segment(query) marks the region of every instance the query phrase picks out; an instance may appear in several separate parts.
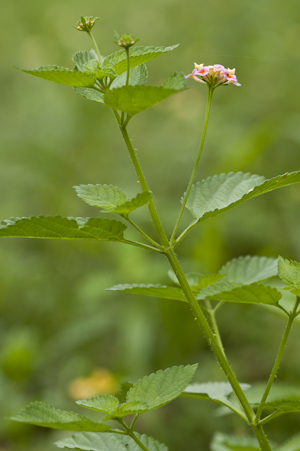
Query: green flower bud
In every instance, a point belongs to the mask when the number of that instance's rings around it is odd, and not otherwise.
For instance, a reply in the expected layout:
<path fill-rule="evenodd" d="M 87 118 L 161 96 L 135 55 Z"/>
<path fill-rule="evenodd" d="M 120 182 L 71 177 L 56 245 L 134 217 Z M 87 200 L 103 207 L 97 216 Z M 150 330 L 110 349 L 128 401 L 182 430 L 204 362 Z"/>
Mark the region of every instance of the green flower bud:
<path fill-rule="evenodd" d="M 126 49 L 127 49 L 134 45 L 134 44 L 140 40 L 140 39 L 135 38 L 133 35 L 127 34 L 119 35 L 115 30 L 115 40 L 114 42 L 118 45 Z"/>
<path fill-rule="evenodd" d="M 97 20 L 99 20 L 99 17 L 85 17 L 81 16 L 81 20 L 77 22 L 76 27 L 77 30 L 81 31 L 90 32 L 94 25 Z"/>

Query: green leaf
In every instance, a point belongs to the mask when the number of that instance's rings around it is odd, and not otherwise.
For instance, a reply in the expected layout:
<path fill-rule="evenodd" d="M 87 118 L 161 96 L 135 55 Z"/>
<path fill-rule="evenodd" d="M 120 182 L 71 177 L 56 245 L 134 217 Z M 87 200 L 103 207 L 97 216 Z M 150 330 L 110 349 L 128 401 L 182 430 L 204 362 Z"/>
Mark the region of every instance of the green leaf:
<path fill-rule="evenodd" d="M 32 70 L 26 70 L 18 69 L 23 72 L 40 78 L 60 84 L 76 87 L 94 87 L 95 81 L 93 75 L 83 72 L 76 70 L 72 70 L 67 68 L 56 66 L 42 66 Z"/>
<path fill-rule="evenodd" d="M 268 409 L 272 408 L 272 410 L 276 407 L 270 407 L 274 404 L 279 403 L 283 401 L 288 400 L 296 401 L 300 399 L 300 390 L 299 385 L 288 383 L 277 382 L 272 385 L 271 389 L 264 407 Z M 265 384 L 260 383 L 252 386 L 247 392 L 247 397 L 250 404 L 254 407 L 258 406 L 262 398 L 263 394 L 265 390 Z"/>
<path fill-rule="evenodd" d="M 140 284 L 120 284 L 107 289 L 107 291 L 118 291 L 145 296 L 156 297 L 160 298 L 177 300 L 187 302 L 184 294 L 182 290 L 178 288 L 174 287 L 166 286 L 162 285 Z"/>
<path fill-rule="evenodd" d="M 143 85 L 145 84 L 147 80 L 148 74 L 147 68 L 145 64 L 140 64 L 142 65 L 137 66 L 130 70 L 129 85 L 132 86 L 139 85 Z M 126 85 L 127 72 L 123 72 L 123 73 L 116 78 L 115 78 L 110 87 L 110 89 L 120 88 L 121 87 Z"/>
<path fill-rule="evenodd" d="M 281 446 L 279 448 L 277 451 L 300 451 L 300 432 L 292 437 Z"/>
<path fill-rule="evenodd" d="M 170 96 L 187 89 L 186 79 L 182 73 L 174 73 L 169 80 L 169 84 L 173 83 L 177 87 L 169 89 L 164 87 L 165 84 L 159 87 L 155 86 L 124 86 L 120 88 L 112 89 L 105 93 L 104 97 L 104 101 L 106 105 L 117 110 L 126 112 L 131 115 L 137 114 L 150 108 Z"/>
<path fill-rule="evenodd" d="M 278 275 L 284 283 L 288 285 L 287 289 L 289 289 L 294 295 L 300 296 L 300 264 L 296 261 L 285 259 L 279 255 L 278 260 Z"/>
<path fill-rule="evenodd" d="M 148 61 L 172 50 L 176 48 L 179 44 L 167 47 L 160 46 L 162 47 L 145 46 L 147 47 L 135 47 L 130 50 L 130 67 L 131 69 L 144 63 Z M 127 55 L 125 50 L 121 50 L 106 57 L 103 65 L 104 67 L 108 66 L 112 67 L 119 75 L 127 70 Z"/>
<path fill-rule="evenodd" d="M 102 241 L 117 241 L 126 242 L 123 233 L 126 227 L 123 223 L 113 220 L 98 218 L 63 218 L 59 216 L 53 217 L 41 217 L 21 218 L 14 218 L 0 222 L 0 237 L 15 237 L 34 238 L 57 239 L 91 240 Z"/>
<path fill-rule="evenodd" d="M 192 365 L 182 366 L 176 366 L 163 370 L 158 371 L 137 381 L 127 393 L 127 402 L 143 402 L 147 404 L 149 411 L 160 407 L 170 402 L 179 396 L 187 386 L 192 378 L 197 368 L 197 364 Z"/>
<path fill-rule="evenodd" d="M 108 433 L 103 433 L 99 434 L 95 433 L 80 433 L 72 436 L 72 438 L 68 438 L 64 440 L 56 442 L 55 445 L 60 448 L 73 449 L 88 451 L 140 451 L 141 449 L 139 445 L 130 437 L 118 434 Z M 145 435 L 141 435 L 135 432 L 135 434 L 138 438 L 149 451 L 168 451 L 168 448 L 163 444 L 152 438 Z"/>
<path fill-rule="evenodd" d="M 280 411 L 282 413 L 300 412 L 300 400 L 299 398 L 297 399 L 283 399 L 276 401 L 271 402 L 267 402 L 264 404 L 264 408 L 269 408 Z"/>
<path fill-rule="evenodd" d="M 179 397 L 186 397 L 199 399 L 210 400 L 223 405 L 229 408 L 237 413 L 237 408 L 233 405 L 227 397 L 234 392 L 230 384 L 226 382 L 209 382 L 207 383 L 197 383 L 189 385 Z M 251 385 L 245 384 L 239 384 L 244 392 L 249 389 Z"/>
<path fill-rule="evenodd" d="M 231 436 L 226 434 L 220 433 L 216 433 L 214 436 L 212 441 L 210 445 L 210 451 L 227 451 L 229 450 L 234 451 L 257 451 L 260 449 L 259 444 L 254 437 L 240 436 Z"/>
<path fill-rule="evenodd" d="M 151 200 L 152 196 L 150 192 L 140 193 L 133 199 L 128 199 L 125 193 L 120 188 L 110 185 L 90 185 L 82 185 L 74 187 L 78 196 L 91 206 L 98 207 L 104 209 L 108 212 L 120 214 L 127 214 L 142 206 L 147 204 Z"/>
<path fill-rule="evenodd" d="M 80 400 L 76 401 L 76 403 L 84 407 L 85 407 L 108 414 L 113 412 L 118 408 L 120 404 L 118 399 L 115 397 L 111 395 L 105 394 L 97 396 L 88 399 Z"/>
<path fill-rule="evenodd" d="M 196 221 L 192 226 L 199 222 L 222 213 L 254 197 L 288 185 L 300 182 L 300 171 L 296 172 L 288 173 L 266 180 L 262 176 L 247 174 L 240 172 L 236 173 L 222 174 L 218 176 L 214 176 L 197 183 L 192 188 L 186 206 L 190 210 Z"/>
<path fill-rule="evenodd" d="M 250 284 L 256 282 L 261 282 L 278 275 L 277 266 L 277 259 L 273 258 L 254 256 L 247 255 L 242 257 L 236 258 L 226 263 L 221 269 L 219 273 L 226 276 L 226 280 L 230 282 L 236 282 L 244 284 Z"/>
<path fill-rule="evenodd" d="M 94 60 L 99 61 L 98 58 L 97 54 L 94 49 L 89 50 L 91 51 L 79 51 L 74 54 L 72 58 L 73 63 L 74 62 L 76 70 L 83 72 L 87 72 L 86 66 L 85 65 L 90 61 Z"/>
<path fill-rule="evenodd" d="M 229 302 L 262 304 L 267 304 L 276 305 L 281 298 L 281 294 L 277 289 L 260 284 L 240 285 L 236 283 L 232 283 L 225 280 L 220 280 L 213 285 L 200 291 L 197 296 L 197 300 L 213 300 Z"/>
<path fill-rule="evenodd" d="M 76 93 L 86 98 L 87 99 L 95 102 L 104 104 L 104 94 L 96 89 L 94 88 L 87 88 L 79 87 L 75 87 L 73 88 Z"/>
<path fill-rule="evenodd" d="M 101 423 L 96 423 L 86 418 L 75 413 L 57 409 L 45 403 L 39 402 L 33 402 L 23 409 L 17 415 L 10 418 L 12 420 L 16 421 L 50 428 L 74 431 L 82 431 L 103 432 L 108 431 L 110 427 Z"/>

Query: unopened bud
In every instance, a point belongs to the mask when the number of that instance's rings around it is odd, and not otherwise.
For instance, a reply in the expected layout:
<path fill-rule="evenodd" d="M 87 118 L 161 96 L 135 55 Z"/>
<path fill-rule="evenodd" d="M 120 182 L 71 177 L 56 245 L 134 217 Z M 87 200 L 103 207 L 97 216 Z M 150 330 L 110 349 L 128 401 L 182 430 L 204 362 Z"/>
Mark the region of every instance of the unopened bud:
<path fill-rule="evenodd" d="M 134 45 L 134 44 L 140 40 L 140 39 L 135 38 L 133 35 L 127 34 L 119 35 L 116 31 L 115 34 L 115 43 L 121 47 L 127 49 Z"/>
<path fill-rule="evenodd" d="M 80 21 L 76 24 L 76 29 L 80 31 L 90 32 L 90 31 L 93 27 L 96 21 L 100 19 L 97 17 L 84 17 L 82 16 Z"/>

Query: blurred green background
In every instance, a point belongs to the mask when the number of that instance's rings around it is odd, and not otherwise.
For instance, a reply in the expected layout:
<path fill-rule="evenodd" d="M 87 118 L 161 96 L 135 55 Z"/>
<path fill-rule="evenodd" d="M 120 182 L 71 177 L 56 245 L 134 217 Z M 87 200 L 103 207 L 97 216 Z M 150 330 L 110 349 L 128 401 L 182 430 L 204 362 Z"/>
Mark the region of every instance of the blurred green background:
<path fill-rule="evenodd" d="M 224 1 L 178 0 L 79 1 L 55 0 L 48 2 L 33 0 L 29 2 L 6 2 L 0 31 L 2 45 L 1 86 L 0 218 L 37 215 L 90 216 L 99 214 L 79 199 L 71 186 L 80 184 L 103 183 L 118 185 L 132 196 L 138 191 L 136 178 L 111 110 L 76 95 L 72 89 L 27 76 L 13 69 L 12 65 L 27 69 L 50 63 L 72 68 L 71 58 L 75 51 L 92 48 L 88 36 L 72 28 L 81 15 L 101 16 L 94 32 L 103 55 L 119 50 L 113 42 L 113 31 L 130 32 L 143 39 L 139 45 L 169 45 L 181 43 L 179 48 L 148 63 L 149 83 L 160 84 L 175 70 L 191 73 L 194 61 L 236 67 L 241 88 L 231 86 L 215 91 L 207 138 L 198 180 L 221 172 L 238 171 L 251 172 L 270 177 L 300 168 L 300 111 L 299 107 L 300 31 L 299 0 Z M 81 397 L 85 390 L 114 392 L 118 380 L 133 380 L 167 366 L 199 362 L 196 381 L 223 380 L 221 371 L 185 305 L 155 299 L 105 292 L 105 288 L 118 283 L 167 283 L 167 261 L 157 255 L 116 243 L 86 243 L 3 239 L 1 243 L 0 276 L 1 341 L 0 358 L 0 418 L 8 417 L 31 401 L 42 400 L 58 407 L 83 413 L 72 398 Z M 256 199 L 196 228 L 177 250 L 186 271 L 216 271 L 229 259 L 240 255 L 253 254 L 272 256 L 282 255 L 300 261 L 299 220 L 299 186 L 293 186 Z M 199 144 L 207 91 L 205 87 L 190 80 L 190 91 L 176 95 L 131 120 L 129 130 L 165 226 L 171 231 Z M 256 307 L 227 305 L 219 316 L 225 347 L 240 381 L 252 383 L 268 378 L 285 324 L 284 320 Z M 215 408 L 206 402 L 180 399 L 157 412 L 145 414 L 137 424 L 138 429 L 164 442 L 174 451 L 206 449 L 214 431 L 249 433 L 241 421 L 231 416 L 217 418 Z M 3 419 L 0 423 L 0 451 L 51 451 L 53 441 L 71 434 L 13 423 Z M 293 330 L 278 379 L 299 383 L 299 323 Z M 268 435 L 279 443 L 300 429 L 300 414 L 280 417 L 266 428 Z M 152 233 L 144 208 L 136 214 L 136 220 Z"/>

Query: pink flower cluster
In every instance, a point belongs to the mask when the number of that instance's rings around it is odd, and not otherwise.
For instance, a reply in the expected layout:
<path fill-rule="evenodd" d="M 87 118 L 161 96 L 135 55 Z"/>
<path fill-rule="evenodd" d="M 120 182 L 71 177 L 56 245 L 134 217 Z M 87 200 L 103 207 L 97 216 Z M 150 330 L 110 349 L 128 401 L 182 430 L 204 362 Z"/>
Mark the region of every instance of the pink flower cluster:
<path fill-rule="evenodd" d="M 196 81 L 201 83 L 205 83 L 214 88 L 221 85 L 233 84 L 237 86 L 241 86 L 240 82 L 239 84 L 235 73 L 235 69 L 226 69 L 223 65 L 217 64 L 210 66 L 205 66 L 202 64 L 199 65 L 195 63 L 195 68 L 191 73 L 184 77 L 187 78 L 192 78 Z"/>

